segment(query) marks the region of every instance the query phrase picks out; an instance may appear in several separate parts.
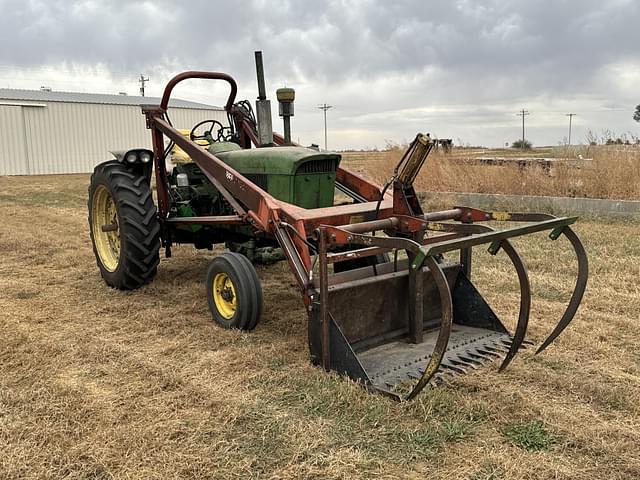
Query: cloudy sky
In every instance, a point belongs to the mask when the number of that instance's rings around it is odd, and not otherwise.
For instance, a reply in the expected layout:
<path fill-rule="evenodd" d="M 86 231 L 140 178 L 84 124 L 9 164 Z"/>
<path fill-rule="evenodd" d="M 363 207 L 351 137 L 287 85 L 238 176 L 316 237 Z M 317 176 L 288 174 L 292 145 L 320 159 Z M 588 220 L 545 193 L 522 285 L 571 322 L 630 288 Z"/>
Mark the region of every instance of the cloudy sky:
<path fill-rule="evenodd" d="M 306 144 L 323 142 L 323 119 L 316 105 L 328 102 L 329 148 L 384 147 L 387 142 L 404 142 L 421 130 L 465 144 L 499 146 L 521 136 L 521 119 L 515 114 L 524 107 L 531 113 L 526 117 L 527 137 L 536 145 L 558 145 L 568 134 L 568 113 L 574 113 L 572 140 L 585 142 L 587 131 L 640 134 L 640 125 L 631 119 L 635 105 L 640 103 L 640 0 L 441 0 L 437 1 L 401 0 L 284 1 L 272 0 L 203 1 L 47 0 L 0 0 L 3 24 L 0 34 L 0 87 L 37 89 L 42 85 L 65 91 L 138 94 L 140 73 L 148 77 L 147 96 L 159 96 L 167 79 L 183 70 L 215 70 L 231 73 L 240 85 L 240 98 L 256 99 L 253 50 L 263 50 L 269 95 L 275 105 L 275 89 L 285 85 L 297 89 L 296 112 L 292 127 L 294 139 Z M 224 90 L 208 83 L 194 82 L 177 88 L 177 97 L 218 105 L 224 103 Z"/>

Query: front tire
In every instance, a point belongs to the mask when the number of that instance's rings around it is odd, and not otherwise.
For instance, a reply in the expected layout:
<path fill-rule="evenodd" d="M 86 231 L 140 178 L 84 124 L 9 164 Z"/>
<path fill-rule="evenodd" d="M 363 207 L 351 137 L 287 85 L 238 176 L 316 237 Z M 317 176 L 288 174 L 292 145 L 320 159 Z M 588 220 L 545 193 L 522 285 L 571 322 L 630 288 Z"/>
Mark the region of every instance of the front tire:
<path fill-rule="evenodd" d="M 243 330 L 251 330 L 255 328 L 261 316 L 263 300 L 261 284 L 253 265 L 245 256 L 232 252 L 225 252 L 213 260 L 208 268 L 206 284 L 208 304 L 213 316 L 214 321 L 224 328 L 235 328 Z"/>
<path fill-rule="evenodd" d="M 90 234 L 97 263 L 103 278 L 109 286 L 124 290 L 132 290 L 148 283 L 155 277 L 159 263 L 160 231 L 156 210 L 149 185 L 146 178 L 130 171 L 118 161 L 108 161 L 96 166 L 91 177 L 88 205 Z"/>

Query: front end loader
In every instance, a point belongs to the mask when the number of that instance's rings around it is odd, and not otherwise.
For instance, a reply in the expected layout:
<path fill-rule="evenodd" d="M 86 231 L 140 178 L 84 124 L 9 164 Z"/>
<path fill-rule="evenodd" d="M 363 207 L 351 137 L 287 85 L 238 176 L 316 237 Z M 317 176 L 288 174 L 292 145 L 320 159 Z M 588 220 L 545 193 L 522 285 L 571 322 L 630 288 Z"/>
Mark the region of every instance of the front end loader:
<path fill-rule="evenodd" d="M 571 322 L 583 297 L 589 273 L 586 252 L 571 226 L 577 218 L 525 213 L 490 212 L 459 205 L 443 211 L 424 212 L 412 185 L 436 143 L 427 135 L 417 134 L 386 184 L 381 187 L 340 166 L 341 155 L 293 144 L 289 129 L 295 93 L 289 88 L 277 91 L 285 136 L 272 132 L 270 104 L 266 97 L 261 52 L 256 52 L 259 92 L 255 114 L 249 101 L 235 102 L 237 87 L 234 79 L 225 73 L 192 71 L 179 74 L 167 84 L 160 105 L 142 107 L 151 133 L 153 150 L 134 149 L 96 167 L 89 190 L 89 221 L 96 260 L 106 284 L 119 289 L 135 289 L 153 280 L 160 262 L 160 248 L 170 258 L 172 244 L 189 243 L 200 249 L 223 243 L 229 249 L 210 262 L 206 282 L 207 299 L 214 319 L 221 327 L 251 330 L 257 326 L 263 310 L 262 288 L 253 264 L 288 261 L 308 313 L 308 340 L 312 361 L 396 399 L 412 399 L 428 384 L 501 358 L 501 371 L 527 343 L 531 293 L 526 267 L 510 239 L 547 230 L 552 241 L 564 236 L 575 249 L 578 265 L 577 283 L 562 318 L 537 351 L 543 351 Z M 493 256 L 502 250 L 512 262 L 520 287 L 519 313 L 515 331 L 509 332 L 471 281 L 472 248 L 485 245 Z M 173 88 L 186 79 L 210 79 L 227 83 L 230 90 L 225 106 L 229 124 L 210 119 L 195 126 L 188 135 L 172 126 L 167 110 Z M 487 225 L 493 221 L 514 222 L 512 229 L 496 230 Z M 167 157 L 178 149 L 181 153 L 170 172 L 167 168 Z M 151 176 L 155 178 L 157 208 L 152 195 Z M 335 192 L 351 200 L 337 202 Z M 458 252 L 455 262 L 445 253 Z"/>

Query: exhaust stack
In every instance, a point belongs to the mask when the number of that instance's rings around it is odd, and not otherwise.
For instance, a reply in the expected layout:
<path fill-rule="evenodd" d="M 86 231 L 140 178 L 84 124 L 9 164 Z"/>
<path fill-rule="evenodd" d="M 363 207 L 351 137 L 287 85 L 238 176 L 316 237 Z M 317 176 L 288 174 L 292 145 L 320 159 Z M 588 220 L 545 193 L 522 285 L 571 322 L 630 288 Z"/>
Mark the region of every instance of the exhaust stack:
<path fill-rule="evenodd" d="M 263 63 L 261 51 L 255 51 L 255 57 L 258 87 L 258 97 L 256 102 L 256 106 L 258 133 L 258 139 L 261 146 L 268 146 L 273 145 L 273 133 L 271 111 L 270 101 L 266 97 Z"/>

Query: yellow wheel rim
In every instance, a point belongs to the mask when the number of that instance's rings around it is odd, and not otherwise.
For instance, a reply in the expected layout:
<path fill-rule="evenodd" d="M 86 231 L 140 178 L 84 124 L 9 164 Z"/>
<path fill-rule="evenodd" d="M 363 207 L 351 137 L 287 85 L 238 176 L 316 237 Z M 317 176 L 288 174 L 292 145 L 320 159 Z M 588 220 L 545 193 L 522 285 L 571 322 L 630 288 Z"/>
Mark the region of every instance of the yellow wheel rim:
<path fill-rule="evenodd" d="M 95 189 L 92 201 L 92 211 L 91 225 L 95 247 L 101 262 L 105 269 L 113 273 L 117 268 L 119 263 L 121 242 L 116 205 L 108 189 L 104 185 L 100 185 Z"/>
<path fill-rule="evenodd" d="M 229 320 L 234 316 L 237 306 L 237 298 L 234 285 L 230 277 L 225 273 L 218 273 L 214 278 L 212 288 L 215 305 L 220 315 Z"/>

